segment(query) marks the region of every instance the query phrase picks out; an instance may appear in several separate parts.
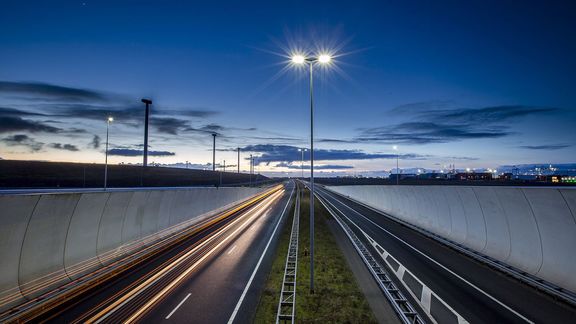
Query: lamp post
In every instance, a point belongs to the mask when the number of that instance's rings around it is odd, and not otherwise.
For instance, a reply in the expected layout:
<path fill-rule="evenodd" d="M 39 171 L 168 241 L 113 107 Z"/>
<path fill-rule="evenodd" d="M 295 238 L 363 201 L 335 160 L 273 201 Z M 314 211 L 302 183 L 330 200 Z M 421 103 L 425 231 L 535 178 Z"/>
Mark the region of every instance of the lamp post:
<path fill-rule="evenodd" d="M 398 146 L 394 145 L 393 148 L 396 152 L 397 168 L 396 181 L 396 185 L 400 184 L 399 183 L 399 157 Z"/>
<path fill-rule="evenodd" d="M 250 154 L 250 159 L 249 174 L 249 178 L 250 188 L 252 185 L 252 174 L 253 162 L 253 158 L 252 154 Z"/>
<path fill-rule="evenodd" d="M 238 147 L 237 150 L 237 173 L 240 173 L 240 147 Z"/>
<path fill-rule="evenodd" d="M 313 68 L 315 64 L 329 64 L 332 59 L 330 55 L 326 54 L 321 54 L 317 57 L 307 58 L 302 55 L 294 55 L 292 58 L 292 63 L 299 65 L 304 64 L 309 64 L 310 115 L 310 161 L 311 165 L 310 176 L 310 292 L 314 294 L 314 135 L 314 116 L 313 83 Z"/>
<path fill-rule="evenodd" d="M 303 164 L 304 158 L 304 152 L 308 150 L 304 148 L 299 148 L 298 151 L 301 152 L 301 174 L 302 180 L 304 177 L 304 168 Z"/>
<path fill-rule="evenodd" d="M 143 161 L 143 167 L 147 167 L 148 147 L 148 136 L 149 120 L 149 116 L 150 110 L 149 112 L 149 107 L 152 103 L 152 100 L 148 99 L 141 99 L 141 101 L 145 104 L 146 108 L 145 113 L 145 119 L 144 140 Z"/>
<path fill-rule="evenodd" d="M 109 133 L 109 127 L 110 125 L 114 120 L 112 116 L 109 116 L 107 119 L 106 124 L 107 122 L 106 135 L 105 154 L 105 164 L 104 183 L 104 190 L 108 189 L 107 188 L 107 181 L 108 157 L 108 153 Z"/>
<path fill-rule="evenodd" d="M 213 138 L 213 162 L 212 167 L 213 165 L 213 171 L 215 171 L 215 150 L 216 138 L 217 134 L 215 133 L 212 134 Z"/>

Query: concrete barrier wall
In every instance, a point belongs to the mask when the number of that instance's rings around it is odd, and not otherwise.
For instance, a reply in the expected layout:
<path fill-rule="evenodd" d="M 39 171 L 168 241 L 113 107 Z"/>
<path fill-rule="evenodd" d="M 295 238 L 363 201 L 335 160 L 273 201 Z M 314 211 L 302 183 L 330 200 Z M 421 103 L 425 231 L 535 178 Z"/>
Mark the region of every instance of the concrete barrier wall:
<path fill-rule="evenodd" d="M 0 312 L 28 299 L 36 297 L 50 289 L 61 285 L 92 271 L 144 246 L 193 224 L 263 191 L 261 188 L 194 188 L 174 190 L 150 190 L 79 193 L 12 195 L 0 195 Z"/>
<path fill-rule="evenodd" d="M 576 259 L 573 254 L 576 249 L 576 189 L 568 188 L 535 187 L 529 188 L 505 187 L 423 186 L 332 186 L 331 190 L 353 198 L 377 209 L 489 256 L 576 293 Z"/>

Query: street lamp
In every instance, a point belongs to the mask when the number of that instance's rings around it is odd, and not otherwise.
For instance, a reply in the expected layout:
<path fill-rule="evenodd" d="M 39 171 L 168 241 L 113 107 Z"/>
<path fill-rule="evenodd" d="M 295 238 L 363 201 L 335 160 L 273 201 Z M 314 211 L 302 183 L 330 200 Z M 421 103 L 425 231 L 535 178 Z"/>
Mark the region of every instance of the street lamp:
<path fill-rule="evenodd" d="M 237 149 L 237 173 L 240 173 L 240 150 L 241 150 L 239 146 Z"/>
<path fill-rule="evenodd" d="M 399 157 L 398 146 L 394 145 L 393 148 L 396 151 L 397 165 L 396 183 L 398 186 L 399 182 Z"/>
<path fill-rule="evenodd" d="M 298 65 L 307 63 L 309 66 L 309 78 L 310 100 L 310 161 L 311 165 L 310 176 L 310 292 L 314 294 L 314 148 L 314 139 L 313 135 L 314 125 L 314 111 L 313 107 L 314 103 L 313 98 L 313 68 L 315 64 L 329 64 L 333 58 L 328 54 L 323 53 L 315 57 L 310 57 L 308 58 L 299 54 L 292 56 L 292 63 Z"/>
<path fill-rule="evenodd" d="M 109 127 L 110 125 L 114 120 L 112 116 L 109 116 L 107 119 L 106 124 L 107 122 L 106 135 L 105 154 L 105 165 L 104 184 L 104 190 L 108 189 L 107 188 L 107 179 L 108 159 L 108 153 L 109 133 Z"/>
<path fill-rule="evenodd" d="M 212 163 L 213 167 L 213 171 L 215 171 L 215 150 L 216 138 L 217 134 L 215 133 L 212 134 L 213 138 L 213 165 Z"/>
<path fill-rule="evenodd" d="M 149 115 L 150 111 L 149 107 L 152 103 L 152 100 L 148 99 L 141 99 L 141 101 L 145 104 L 146 108 L 145 113 L 145 127 L 144 140 L 143 161 L 143 167 L 147 167 L 148 149 L 148 137 L 149 119 Z"/>
<path fill-rule="evenodd" d="M 250 159 L 249 174 L 250 187 L 252 187 L 252 180 L 253 164 L 253 157 L 251 153 L 250 155 Z"/>
<path fill-rule="evenodd" d="M 301 174 L 302 179 L 304 178 L 303 173 L 304 175 L 304 169 L 303 165 L 304 157 L 304 152 L 308 150 L 304 148 L 299 148 L 298 151 L 301 152 L 301 172 L 302 176 Z"/>

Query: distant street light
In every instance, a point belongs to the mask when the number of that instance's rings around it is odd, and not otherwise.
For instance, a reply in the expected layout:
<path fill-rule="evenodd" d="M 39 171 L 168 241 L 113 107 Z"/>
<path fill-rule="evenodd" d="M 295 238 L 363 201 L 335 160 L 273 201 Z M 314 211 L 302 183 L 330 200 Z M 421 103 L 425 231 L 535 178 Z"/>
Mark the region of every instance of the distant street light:
<path fill-rule="evenodd" d="M 393 148 L 396 152 L 397 164 L 396 183 L 398 186 L 399 182 L 399 157 L 398 146 L 394 145 Z"/>
<path fill-rule="evenodd" d="M 142 102 L 145 103 L 146 107 L 145 114 L 145 121 L 144 140 L 143 161 L 143 167 L 147 167 L 148 147 L 148 136 L 149 120 L 149 116 L 150 110 L 149 112 L 149 107 L 152 103 L 152 100 L 148 99 L 141 99 Z"/>
<path fill-rule="evenodd" d="M 108 157 L 108 153 L 109 133 L 109 127 L 110 125 L 114 120 L 112 116 L 109 116 L 107 119 L 106 124 L 107 122 L 106 135 L 105 154 L 105 165 L 104 184 L 104 190 L 108 189 L 107 188 L 107 181 Z"/>
<path fill-rule="evenodd" d="M 217 134 L 215 133 L 212 134 L 213 138 L 213 165 L 212 163 L 213 167 L 213 171 L 215 171 L 215 150 L 216 138 Z"/>
<path fill-rule="evenodd" d="M 304 148 L 299 148 L 298 151 L 301 152 L 301 174 L 302 180 L 304 177 L 304 168 L 303 164 L 304 158 L 304 152 L 305 152 L 308 150 Z"/>
<path fill-rule="evenodd" d="M 324 53 L 314 58 L 307 58 L 302 55 L 296 55 L 292 56 L 292 63 L 299 65 L 307 63 L 309 66 L 309 79 L 310 101 L 310 161 L 311 165 L 310 178 L 310 262 L 310 292 L 314 294 L 314 139 L 313 134 L 314 126 L 314 111 L 313 107 L 314 103 L 313 98 L 313 68 L 315 63 L 325 64 L 329 64 L 332 59 L 330 55 Z"/>

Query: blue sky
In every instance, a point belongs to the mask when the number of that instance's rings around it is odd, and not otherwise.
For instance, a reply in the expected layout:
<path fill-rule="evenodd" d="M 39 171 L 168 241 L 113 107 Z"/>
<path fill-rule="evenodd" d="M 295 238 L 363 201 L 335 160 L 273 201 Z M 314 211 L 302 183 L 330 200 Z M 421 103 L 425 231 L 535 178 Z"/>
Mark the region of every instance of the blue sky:
<path fill-rule="evenodd" d="M 398 145 L 402 167 L 437 169 L 452 163 L 463 169 L 529 163 L 573 163 L 576 156 L 576 81 L 576 7 L 569 1 L 534 2 L 502 1 L 363 1 L 349 3 L 338 1 L 242 2 L 140 1 L 3 1 L 0 9 L 0 158 L 103 163 L 103 147 L 108 113 L 117 119 L 111 126 L 112 163 L 137 163 L 142 146 L 143 96 L 154 99 L 150 137 L 152 161 L 168 164 L 189 161 L 199 168 L 211 162 L 211 132 L 219 133 L 217 163 L 236 164 L 235 147 L 259 157 L 259 172 L 296 172 L 301 157 L 296 148 L 308 146 L 308 85 L 305 71 L 290 66 L 287 56 L 295 50 L 330 50 L 336 57 L 331 68 L 316 68 L 316 130 L 318 163 L 326 174 L 359 173 L 373 174 L 396 167 L 394 145 Z"/>

